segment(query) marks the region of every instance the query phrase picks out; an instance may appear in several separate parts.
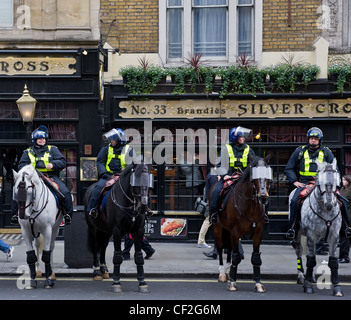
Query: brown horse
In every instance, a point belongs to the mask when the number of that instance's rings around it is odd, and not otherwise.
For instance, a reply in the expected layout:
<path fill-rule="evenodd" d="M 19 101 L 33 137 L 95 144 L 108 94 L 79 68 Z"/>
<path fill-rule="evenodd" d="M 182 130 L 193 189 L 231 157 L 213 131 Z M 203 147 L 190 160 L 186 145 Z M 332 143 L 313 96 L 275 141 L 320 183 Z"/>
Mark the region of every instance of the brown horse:
<path fill-rule="evenodd" d="M 230 268 L 228 290 L 233 291 L 237 291 L 236 278 L 237 280 L 237 268 L 241 260 L 241 256 L 239 250 L 239 240 L 245 235 L 250 234 L 253 242 L 253 251 L 251 259 L 255 284 L 255 292 L 265 292 L 264 286 L 260 283 L 260 267 L 262 263 L 260 255 L 260 246 L 263 236 L 265 207 L 268 202 L 269 196 L 269 189 L 272 178 L 272 171 L 268 164 L 270 154 L 265 159 L 258 157 L 251 159 L 251 163 L 245 170 L 241 177 L 229 193 L 227 203 L 223 211 L 219 216 L 219 222 L 214 225 L 214 233 L 219 256 L 219 264 L 220 276 L 219 281 L 224 282 L 226 281 L 223 264 L 222 250 L 224 246 L 228 248 L 228 252 L 227 263 L 231 263 Z"/>

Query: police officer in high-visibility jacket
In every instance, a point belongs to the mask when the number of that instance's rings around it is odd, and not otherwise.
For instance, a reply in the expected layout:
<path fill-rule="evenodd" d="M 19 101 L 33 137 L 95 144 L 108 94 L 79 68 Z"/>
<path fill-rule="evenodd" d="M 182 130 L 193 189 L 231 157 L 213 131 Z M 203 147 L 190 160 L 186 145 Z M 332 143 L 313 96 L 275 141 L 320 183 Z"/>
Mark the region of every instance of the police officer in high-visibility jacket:
<path fill-rule="evenodd" d="M 64 157 L 57 147 L 52 145 L 47 145 L 48 133 L 48 128 L 42 125 L 32 132 L 32 146 L 24 151 L 18 165 L 18 170 L 21 170 L 25 165 L 32 164 L 36 169 L 49 177 L 58 185 L 60 191 L 64 197 L 63 203 L 64 209 L 64 220 L 66 225 L 70 224 L 73 211 L 73 206 L 71 193 L 59 177 L 60 171 L 66 168 L 66 161 Z M 13 205 L 15 213 L 11 219 L 11 223 L 18 224 L 17 210 L 17 206 Z"/>
<path fill-rule="evenodd" d="M 225 148 L 221 150 L 221 153 L 219 158 L 220 162 L 216 166 L 220 172 L 220 168 L 228 168 L 227 173 L 222 175 L 222 174 L 218 176 L 218 182 L 212 192 L 210 198 L 210 205 L 209 209 L 210 219 L 211 222 L 216 223 L 218 219 L 218 216 L 221 212 L 218 207 L 219 206 L 218 201 L 220 193 L 223 187 L 224 181 L 237 172 L 242 172 L 247 166 L 250 162 L 250 157 L 255 157 L 255 153 L 249 145 L 245 143 L 245 140 L 251 136 L 253 130 L 238 126 L 233 128 L 229 131 L 229 144 L 226 144 Z"/>
<path fill-rule="evenodd" d="M 293 240 L 295 237 L 299 228 L 299 220 L 297 216 L 299 208 L 298 206 L 299 196 L 301 192 L 309 182 L 314 180 L 316 173 L 318 167 L 316 161 L 322 162 L 333 163 L 334 157 L 330 149 L 322 145 L 323 137 L 323 133 L 318 127 L 313 127 L 308 130 L 307 135 L 308 144 L 297 148 L 291 156 L 285 168 L 284 173 L 289 181 L 291 183 L 297 188 L 291 200 L 290 207 L 289 229 L 286 235 L 287 238 Z M 349 221 L 345 206 L 344 204 L 341 211 L 344 221 L 348 226 Z M 351 235 L 350 230 L 346 228 L 346 235 Z M 339 200 L 342 202 L 345 200 L 341 199 Z"/>

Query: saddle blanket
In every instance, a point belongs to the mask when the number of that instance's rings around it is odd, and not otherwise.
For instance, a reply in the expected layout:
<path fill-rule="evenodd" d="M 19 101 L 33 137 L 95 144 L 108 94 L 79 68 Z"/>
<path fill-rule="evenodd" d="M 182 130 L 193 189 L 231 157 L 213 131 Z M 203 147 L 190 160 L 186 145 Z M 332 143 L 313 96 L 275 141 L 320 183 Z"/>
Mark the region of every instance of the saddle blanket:
<path fill-rule="evenodd" d="M 104 211 L 106 204 L 107 197 L 111 190 L 113 185 L 120 179 L 120 174 L 114 174 L 110 179 L 106 181 L 105 185 L 101 192 L 102 201 L 101 202 L 101 210 Z"/>

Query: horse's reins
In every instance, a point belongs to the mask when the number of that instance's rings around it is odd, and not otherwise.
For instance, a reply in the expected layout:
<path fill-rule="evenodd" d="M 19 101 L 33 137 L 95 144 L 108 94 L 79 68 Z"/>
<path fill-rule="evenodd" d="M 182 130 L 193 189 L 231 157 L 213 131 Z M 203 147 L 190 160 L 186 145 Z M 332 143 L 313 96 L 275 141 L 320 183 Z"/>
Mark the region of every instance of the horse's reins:
<path fill-rule="evenodd" d="M 313 213 L 316 215 L 322 220 L 326 223 L 327 231 L 326 229 L 326 234 L 324 238 L 324 239 L 328 239 L 327 238 L 329 234 L 329 231 L 333 221 L 337 218 L 340 213 L 340 209 L 334 218 L 330 220 L 328 220 L 323 217 L 317 213 L 311 205 L 311 195 L 309 198 L 309 206 Z M 316 192 L 312 192 L 314 196 L 316 201 L 319 202 L 320 202 L 316 197 L 314 193 Z"/>
<path fill-rule="evenodd" d="M 41 199 L 43 195 L 45 198 L 45 190 L 46 192 L 46 200 L 42 207 L 38 210 L 36 209 L 32 209 L 30 215 L 29 220 L 31 227 L 31 231 L 34 238 L 38 238 L 40 235 L 39 231 L 37 235 L 35 235 L 34 231 L 34 227 L 35 219 L 43 212 L 47 205 L 49 201 L 49 190 L 46 190 L 43 180 L 39 178 L 40 181 L 42 185 L 42 191 L 39 197 L 39 199 Z M 32 188 L 33 188 L 32 200 L 27 204 L 29 205 L 25 205 L 24 209 L 26 209 L 34 205 L 36 198 L 35 189 L 35 185 L 31 180 L 31 184 L 25 189 Z M 25 174 L 27 173 L 23 173 L 23 175 Z M 35 214 L 34 218 L 33 214 Z"/>
<path fill-rule="evenodd" d="M 239 195 L 240 197 L 246 199 L 244 200 L 249 200 L 254 201 L 262 205 L 259 200 L 257 195 L 257 191 L 252 197 L 247 197 L 247 196 L 241 193 L 236 190 L 239 183 L 237 183 L 232 189 L 231 185 L 230 187 L 234 193 L 235 195 Z M 246 219 L 252 223 L 252 228 L 255 228 L 256 226 L 256 221 L 252 221 L 247 215 L 243 214 L 237 205 L 236 198 L 234 195 L 234 205 L 237 210 L 242 217 Z M 262 215 L 257 221 L 262 220 L 260 219 L 264 218 L 264 210 Z"/>

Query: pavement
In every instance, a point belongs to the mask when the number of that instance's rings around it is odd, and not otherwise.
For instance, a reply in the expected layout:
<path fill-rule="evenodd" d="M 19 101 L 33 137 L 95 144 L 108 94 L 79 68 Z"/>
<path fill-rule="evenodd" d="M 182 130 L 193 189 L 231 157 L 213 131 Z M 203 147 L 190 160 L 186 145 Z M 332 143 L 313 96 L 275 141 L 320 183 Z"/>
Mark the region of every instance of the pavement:
<path fill-rule="evenodd" d="M 196 243 L 182 242 L 160 242 L 149 240 L 150 243 L 156 251 L 150 259 L 146 260 L 144 265 L 146 278 L 163 277 L 188 277 L 209 278 L 216 279 L 218 276 L 218 259 L 207 258 L 202 252 L 210 252 L 213 247 L 213 243 L 211 249 L 198 248 Z M 263 244 L 261 247 L 261 255 L 262 263 L 261 270 L 262 280 L 266 279 L 275 280 L 292 280 L 296 279 L 296 258 L 294 250 L 290 245 Z M 0 234 L 0 238 L 9 244 L 14 246 L 14 251 L 13 258 L 9 261 L 6 260 L 6 255 L 0 252 L 0 276 L 12 276 L 23 272 L 21 266 L 26 265 L 26 246 L 21 234 L 13 235 L 6 235 Z M 53 258 L 53 268 L 57 277 L 65 277 L 69 276 L 76 277 L 90 277 L 92 274 L 92 268 L 70 268 L 65 262 L 65 247 L 64 240 L 57 240 Z M 252 279 L 252 268 L 251 261 L 252 245 L 249 243 L 243 243 L 244 254 L 244 258 L 239 265 L 238 270 L 238 279 Z M 123 262 L 121 266 L 121 277 L 136 277 L 136 269 L 133 258 Z M 339 273 L 340 281 L 351 281 L 351 263 L 339 264 Z M 324 274 L 327 267 L 328 256 L 322 255 L 317 255 L 317 259 L 316 274 Z M 113 254 L 113 243 L 110 242 L 107 249 L 107 266 L 111 274 L 113 270 L 112 258 Z M 134 251 L 134 246 L 131 251 L 131 257 L 133 257 Z M 305 265 L 306 259 L 303 259 Z"/>

